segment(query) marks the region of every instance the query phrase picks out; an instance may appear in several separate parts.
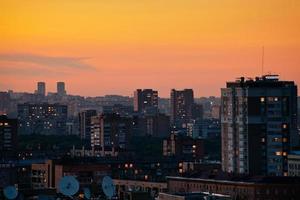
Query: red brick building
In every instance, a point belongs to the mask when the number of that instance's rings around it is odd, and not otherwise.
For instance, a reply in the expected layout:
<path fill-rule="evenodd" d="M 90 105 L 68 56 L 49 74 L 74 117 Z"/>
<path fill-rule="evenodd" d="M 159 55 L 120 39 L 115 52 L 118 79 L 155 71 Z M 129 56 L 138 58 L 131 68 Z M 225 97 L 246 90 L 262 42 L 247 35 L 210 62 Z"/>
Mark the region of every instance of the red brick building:
<path fill-rule="evenodd" d="M 250 199 L 263 200 L 288 199 L 293 200 L 299 199 L 300 183 L 300 179 L 292 177 L 268 177 L 251 179 L 229 180 L 223 180 L 205 179 L 195 178 L 173 177 L 167 177 L 168 190 L 170 194 L 180 193 L 199 192 L 204 192 L 217 193 L 225 195 L 230 195 L 234 199 Z"/>
<path fill-rule="evenodd" d="M 108 164 L 78 163 L 74 162 L 74 163 L 69 162 L 63 163 L 57 163 L 51 160 L 49 160 L 44 163 L 38 164 L 32 164 L 32 175 L 31 180 L 33 189 L 38 189 L 57 188 L 59 182 L 62 177 L 70 175 L 75 176 L 79 182 L 81 186 L 88 186 L 93 182 L 100 183 L 103 177 L 111 174 L 111 166 Z"/>

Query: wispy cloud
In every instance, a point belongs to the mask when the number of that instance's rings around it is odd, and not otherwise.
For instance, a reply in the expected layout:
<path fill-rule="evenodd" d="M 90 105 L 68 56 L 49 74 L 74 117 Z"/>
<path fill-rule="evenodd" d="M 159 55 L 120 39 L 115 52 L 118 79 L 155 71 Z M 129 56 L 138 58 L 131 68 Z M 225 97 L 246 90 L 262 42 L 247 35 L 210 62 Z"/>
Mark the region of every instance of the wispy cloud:
<path fill-rule="evenodd" d="M 16 68 L 12 66 L 11 67 L 5 66 L 0 66 L 0 74 L 3 75 L 12 75 L 14 76 L 19 75 L 27 77 L 39 77 L 37 76 L 46 77 L 44 76 L 51 77 L 64 76 L 71 74 L 68 72 L 61 71 L 58 73 L 54 70 L 44 68 L 44 69 L 29 68 L 24 66 L 23 68 L 17 67 L 19 68 Z"/>
<path fill-rule="evenodd" d="M 0 61 L 20 62 L 31 63 L 49 67 L 56 67 L 54 68 L 65 67 L 71 68 L 84 69 L 89 70 L 94 69 L 94 67 L 84 62 L 84 60 L 89 59 L 85 57 L 69 57 L 51 56 L 47 56 L 31 54 L 0 54 Z"/>

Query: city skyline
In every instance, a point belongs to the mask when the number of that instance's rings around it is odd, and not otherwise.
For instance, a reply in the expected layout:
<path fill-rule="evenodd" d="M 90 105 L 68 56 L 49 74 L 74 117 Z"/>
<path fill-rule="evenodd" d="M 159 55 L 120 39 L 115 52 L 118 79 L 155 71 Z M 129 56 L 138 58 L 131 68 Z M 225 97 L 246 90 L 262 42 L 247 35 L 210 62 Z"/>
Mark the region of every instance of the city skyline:
<path fill-rule="evenodd" d="M 39 82 L 36 82 L 34 88 L 29 90 L 21 91 L 16 91 L 11 89 L 1 90 L 0 91 L 1 92 L 7 92 L 11 91 L 15 93 L 25 93 L 38 94 L 39 92 L 39 84 L 41 83 L 45 83 L 45 96 L 57 93 L 58 91 L 57 84 L 60 83 L 66 84 L 67 86 L 66 85 L 65 95 L 77 96 L 88 97 L 97 97 L 113 95 L 117 95 L 132 98 L 134 98 L 134 94 L 137 89 L 136 88 L 132 90 L 129 94 L 117 93 L 107 93 L 99 95 L 95 94 L 96 95 L 88 95 L 86 96 L 81 94 L 67 93 L 68 86 L 65 82 L 60 82 L 54 81 L 55 86 L 50 85 L 51 90 L 48 89 L 48 84 L 45 82 L 37 81 Z M 157 90 L 158 94 L 158 97 L 161 98 L 170 99 L 171 94 L 173 89 L 181 89 L 183 90 L 190 89 L 194 90 L 192 91 L 197 94 L 197 89 L 196 91 L 192 88 L 170 88 L 169 92 L 170 93 L 165 96 L 161 96 L 159 90 Z M 195 98 L 210 97 L 215 97 L 219 98 L 221 97 L 221 93 L 214 95 L 203 96 L 199 95 L 195 95 Z M 246 80 L 256 80 L 254 79 L 260 76 L 251 77 L 247 77 L 241 76 L 240 77 L 236 77 L 236 81 L 237 80 L 241 78 L 246 78 Z M 154 88 L 143 88 L 143 90 L 151 90 Z M 274 75 L 280 77 L 280 75 L 274 74 L 268 74 L 273 76 Z M 222 88 L 223 87 L 219 88 L 220 92 Z M 227 82 L 223 85 L 225 86 Z M 298 90 L 300 89 L 297 86 Z M 267 76 L 269 75 L 265 75 L 263 76 Z"/>
<path fill-rule="evenodd" d="M 155 200 L 196 199 L 242 200 L 247 199 L 299 199 L 300 177 L 300 78 L 300 0 L 294 0 L 115 0 L 0 0 L 0 199 L 28 199 Z"/>
<path fill-rule="evenodd" d="M 261 75 L 262 46 L 265 46 L 265 55 L 264 74 L 273 73 L 281 75 L 281 79 L 295 80 L 296 84 L 300 83 L 299 72 L 299 58 L 300 40 L 298 36 L 300 32 L 297 23 L 300 19 L 299 9 L 299 2 L 278 0 L 261 2 L 257 0 L 249 2 L 235 1 L 173 1 L 167 0 L 163 2 L 143 1 L 130 0 L 125 2 L 118 0 L 108 2 L 96 1 L 34 1 L 26 2 L 1 0 L 3 11 L 0 15 L 0 37 L 0 77 L 2 81 L 0 85 L 0 90 L 30 91 L 34 90 L 36 82 L 45 81 L 50 91 L 55 91 L 55 82 L 60 81 L 66 82 L 68 93 L 86 96 L 97 96 L 107 94 L 133 95 L 133 91 L 137 88 L 152 88 L 158 90 L 161 97 L 168 97 L 171 89 L 193 88 L 196 96 L 219 96 L 220 88 L 224 87 L 225 82 L 241 76 L 248 76 L 253 77 Z"/>

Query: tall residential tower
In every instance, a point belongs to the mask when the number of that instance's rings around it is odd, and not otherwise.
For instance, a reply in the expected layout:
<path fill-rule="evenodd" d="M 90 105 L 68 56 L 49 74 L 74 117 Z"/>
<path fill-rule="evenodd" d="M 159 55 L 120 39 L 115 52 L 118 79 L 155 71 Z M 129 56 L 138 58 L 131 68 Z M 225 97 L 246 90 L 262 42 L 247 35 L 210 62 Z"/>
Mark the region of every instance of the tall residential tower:
<path fill-rule="evenodd" d="M 296 146 L 300 140 L 297 131 L 297 87 L 293 81 L 280 81 L 277 75 L 268 75 L 247 80 L 243 77 L 234 82 L 228 82 L 226 88 L 221 89 L 221 113 L 222 135 L 222 169 L 227 172 L 242 174 L 259 175 L 273 175 L 278 176 L 287 175 L 287 156 L 292 147 Z"/>
<path fill-rule="evenodd" d="M 45 82 L 39 82 L 38 81 L 37 86 L 36 94 L 40 95 L 45 96 L 46 92 L 46 86 Z"/>
<path fill-rule="evenodd" d="M 134 93 L 134 111 L 139 112 L 152 112 L 152 111 L 156 112 L 158 108 L 158 92 L 154 90 L 150 89 L 137 89 Z"/>
<path fill-rule="evenodd" d="M 59 96 L 63 96 L 66 95 L 65 84 L 64 82 L 57 82 L 57 93 Z"/>
<path fill-rule="evenodd" d="M 178 90 L 172 89 L 171 92 L 171 99 L 170 97 L 171 105 L 171 122 L 176 126 L 181 127 L 192 119 L 194 102 L 194 97 L 193 90 L 191 89 Z"/>

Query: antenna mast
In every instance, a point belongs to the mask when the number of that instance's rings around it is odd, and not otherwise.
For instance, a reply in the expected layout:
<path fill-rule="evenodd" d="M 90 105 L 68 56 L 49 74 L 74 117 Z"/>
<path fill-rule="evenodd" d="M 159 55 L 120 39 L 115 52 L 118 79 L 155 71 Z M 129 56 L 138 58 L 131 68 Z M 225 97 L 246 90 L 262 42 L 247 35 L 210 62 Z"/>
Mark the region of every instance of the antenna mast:
<path fill-rule="evenodd" d="M 264 74 L 264 45 L 262 48 L 262 58 L 261 63 L 262 77 Z"/>

